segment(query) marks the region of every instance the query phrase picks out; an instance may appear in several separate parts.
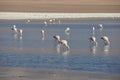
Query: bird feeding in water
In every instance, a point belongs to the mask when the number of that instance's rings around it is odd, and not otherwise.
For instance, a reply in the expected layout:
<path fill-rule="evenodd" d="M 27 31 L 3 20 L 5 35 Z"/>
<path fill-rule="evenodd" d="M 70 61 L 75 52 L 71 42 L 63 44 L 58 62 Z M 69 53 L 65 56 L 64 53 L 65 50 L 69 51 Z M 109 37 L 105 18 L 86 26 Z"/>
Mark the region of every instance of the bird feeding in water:
<path fill-rule="evenodd" d="M 105 45 L 110 45 L 110 42 L 108 37 L 106 36 L 102 36 L 101 38 L 104 42 Z"/>
<path fill-rule="evenodd" d="M 69 46 L 67 40 L 61 40 L 58 42 L 66 46 L 69 51 L 70 47 Z"/>
<path fill-rule="evenodd" d="M 56 35 L 52 37 L 54 38 L 54 39 L 58 41 L 60 41 L 60 36 L 58 35 Z"/>
<path fill-rule="evenodd" d="M 65 30 L 65 32 L 69 32 L 70 30 L 70 28 L 68 26 Z"/>
<path fill-rule="evenodd" d="M 95 32 L 95 27 L 92 27 L 92 33 L 94 36 Z"/>
<path fill-rule="evenodd" d="M 100 28 L 99 30 L 102 31 L 103 29 L 103 25 L 101 24 L 99 24 Z"/>
<path fill-rule="evenodd" d="M 42 38 L 40 39 L 44 40 L 45 32 L 42 28 L 41 32 Z"/>
<path fill-rule="evenodd" d="M 55 36 L 52 37 L 60 43 L 60 44 L 64 45 L 67 49 L 68 51 L 70 48 L 67 41 L 68 40 L 60 40 L 60 36 L 59 35 L 55 35 Z"/>
<path fill-rule="evenodd" d="M 22 35 L 23 31 L 24 30 L 20 29 L 19 30 L 20 35 Z"/>
<path fill-rule="evenodd" d="M 12 30 L 16 33 L 18 33 L 16 26 L 17 25 L 13 25 Z"/>
<path fill-rule="evenodd" d="M 44 21 L 44 24 L 46 27 L 48 23 L 46 22 L 48 21 Z"/>
<path fill-rule="evenodd" d="M 65 30 L 65 34 L 69 35 L 70 33 L 70 28 L 68 26 Z"/>
<path fill-rule="evenodd" d="M 95 45 L 96 47 L 98 45 L 96 39 L 97 38 L 93 36 L 89 38 L 90 42 L 93 42 Z"/>

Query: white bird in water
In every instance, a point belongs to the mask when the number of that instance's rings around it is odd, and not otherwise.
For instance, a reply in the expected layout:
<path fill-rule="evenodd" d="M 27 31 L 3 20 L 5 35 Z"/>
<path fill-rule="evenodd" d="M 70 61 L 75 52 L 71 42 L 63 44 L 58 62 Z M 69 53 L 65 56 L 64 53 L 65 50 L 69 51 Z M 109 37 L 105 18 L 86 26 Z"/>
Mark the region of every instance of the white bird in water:
<path fill-rule="evenodd" d="M 68 26 L 65 30 L 65 32 L 69 32 L 70 30 L 70 28 Z"/>
<path fill-rule="evenodd" d="M 67 47 L 67 50 L 71 49 L 70 48 L 68 44 L 67 40 L 60 40 L 60 36 L 59 35 L 56 35 L 52 37 L 57 40 L 60 44 L 62 44 Z"/>
<path fill-rule="evenodd" d="M 51 19 L 49 20 L 50 24 L 53 20 Z"/>
<path fill-rule="evenodd" d="M 28 20 L 27 19 L 27 23 L 30 23 L 32 21 Z"/>
<path fill-rule="evenodd" d="M 56 35 L 52 37 L 59 42 L 60 40 L 60 36 L 59 35 Z"/>
<path fill-rule="evenodd" d="M 95 31 L 95 27 L 91 28 L 94 30 L 92 31 Z"/>
<path fill-rule="evenodd" d="M 110 45 L 110 42 L 108 37 L 106 36 L 102 36 L 101 38 L 104 42 L 105 45 Z"/>
<path fill-rule="evenodd" d="M 61 24 L 61 22 L 62 21 L 58 20 L 58 23 Z"/>
<path fill-rule="evenodd" d="M 18 33 L 16 26 L 17 25 L 13 25 L 12 30 L 16 33 Z"/>
<path fill-rule="evenodd" d="M 23 31 L 24 30 L 20 29 L 19 30 L 20 35 L 22 35 Z"/>
<path fill-rule="evenodd" d="M 65 30 L 65 34 L 69 35 L 70 33 L 70 28 L 68 26 Z"/>
<path fill-rule="evenodd" d="M 67 40 L 60 40 L 60 42 L 58 42 L 66 46 L 68 51 L 70 48 L 68 44 Z"/>
<path fill-rule="evenodd" d="M 97 46 L 97 44 L 96 37 L 93 36 L 89 38 L 90 42 L 94 42 L 95 46 Z"/>
<path fill-rule="evenodd" d="M 92 33 L 94 36 L 95 32 L 95 27 L 92 27 Z"/>
<path fill-rule="evenodd" d="M 45 26 L 47 26 L 47 21 L 44 21 Z"/>
<path fill-rule="evenodd" d="M 41 30 L 42 40 L 44 40 L 45 32 L 43 29 Z"/>
<path fill-rule="evenodd" d="M 99 24 L 100 28 L 100 31 L 104 30 L 103 29 L 103 25 L 101 24 Z"/>

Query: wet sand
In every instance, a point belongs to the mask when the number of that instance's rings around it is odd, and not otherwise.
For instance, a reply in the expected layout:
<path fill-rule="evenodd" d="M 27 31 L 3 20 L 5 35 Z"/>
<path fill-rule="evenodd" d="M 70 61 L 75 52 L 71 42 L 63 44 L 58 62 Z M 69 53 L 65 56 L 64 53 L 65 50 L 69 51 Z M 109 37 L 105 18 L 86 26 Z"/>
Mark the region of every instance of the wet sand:
<path fill-rule="evenodd" d="M 86 72 L 74 71 L 60 70 L 58 70 L 54 69 L 56 70 L 44 69 L 34 69 L 26 68 L 28 69 L 24 68 L 2 68 L 1 66 L 0 71 L 0 80 L 118 80 L 120 79 L 120 75 L 118 74 L 101 73 Z"/>
<path fill-rule="evenodd" d="M 120 11 L 120 1 L 118 0 L 89 0 L 91 1 L 87 0 L 19 0 L 21 1 L 17 0 L 0 0 L 0 12 L 58 12 L 73 13 L 119 13 Z"/>

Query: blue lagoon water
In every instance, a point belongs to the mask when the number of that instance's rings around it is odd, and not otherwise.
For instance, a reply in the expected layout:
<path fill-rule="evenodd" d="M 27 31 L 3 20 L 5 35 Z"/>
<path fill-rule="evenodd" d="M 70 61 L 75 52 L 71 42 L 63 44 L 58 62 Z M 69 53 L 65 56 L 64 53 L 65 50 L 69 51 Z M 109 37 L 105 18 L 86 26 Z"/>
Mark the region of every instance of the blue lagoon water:
<path fill-rule="evenodd" d="M 46 20 L 49 23 L 46 25 L 44 25 L 44 20 L 31 20 L 31 22 L 25 22 L 28 20 L 0 20 L 0 67 L 14 67 L 29 68 L 50 69 L 71 70 L 83 71 L 98 72 L 116 73 L 120 73 L 120 35 L 119 37 L 120 31 L 120 19 L 116 18 L 102 19 L 103 18 L 99 19 L 78 19 L 60 20 L 60 24 L 57 19 L 56 21 L 50 23 L 49 20 Z M 65 46 L 61 45 L 58 44 L 53 38 L 53 36 L 57 34 L 61 36 L 61 39 L 66 39 L 68 42 L 69 47 L 70 45 L 70 50 L 66 50 Z M 11 27 L 15 24 L 17 28 L 21 28 L 23 31 L 23 35 L 16 34 L 11 31 Z M 103 42 L 100 38 L 100 37 L 105 35 L 108 36 L 110 40 L 110 46 L 105 46 Z M 98 43 L 98 46 L 96 47 L 90 44 L 89 37 L 92 37 L 90 36 L 95 36 Z M 45 29 L 45 35 L 43 38 L 41 34 L 41 29 Z M 70 32 L 66 33 L 65 34 L 65 29 L 70 26 Z M 103 30 L 100 30 L 99 24 L 103 24 Z M 93 25 L 95 28 L 95 30 L 94 35 L 92 29 Z"/>

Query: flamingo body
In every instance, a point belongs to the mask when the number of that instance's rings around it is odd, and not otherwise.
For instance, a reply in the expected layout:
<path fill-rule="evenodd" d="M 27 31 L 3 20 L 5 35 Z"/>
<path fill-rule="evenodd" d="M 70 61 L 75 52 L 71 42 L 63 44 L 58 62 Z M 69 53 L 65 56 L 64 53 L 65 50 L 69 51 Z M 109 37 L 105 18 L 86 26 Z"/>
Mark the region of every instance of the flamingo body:
<path fill-rule="evenodd" d="M 102 36 L 101 38 L 104 42 L 105 45 L 109 45 L 110 43 L 109 38 L 106 36 Z"/>
<path fill-rule="evenodd" d="M 96 37 L 93 36 L 89 38 L 90 41 L 95 43 L 96 47 L 97 45 Z"/>

